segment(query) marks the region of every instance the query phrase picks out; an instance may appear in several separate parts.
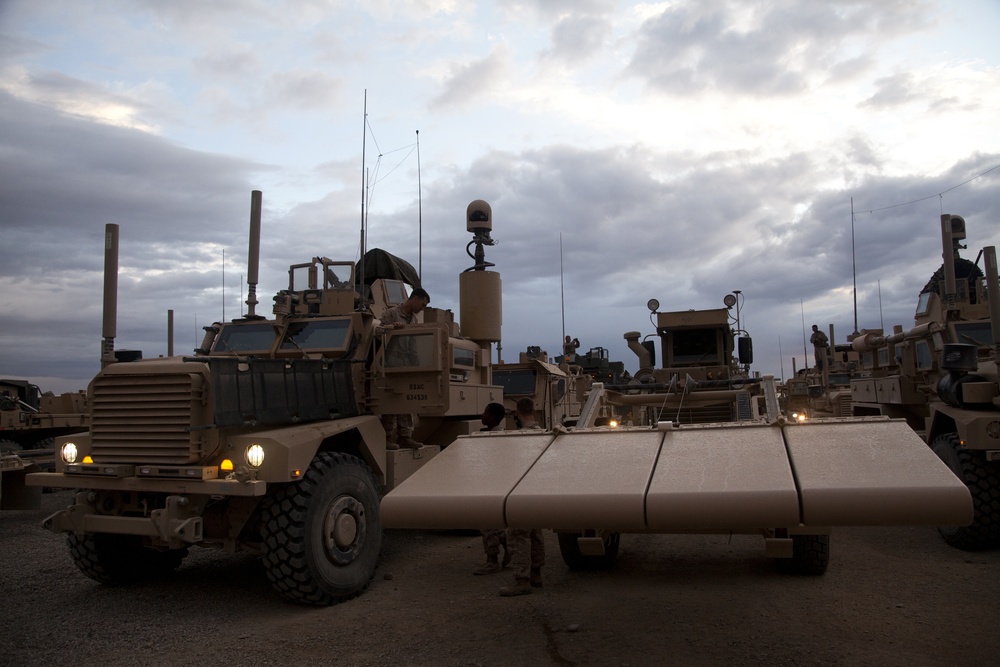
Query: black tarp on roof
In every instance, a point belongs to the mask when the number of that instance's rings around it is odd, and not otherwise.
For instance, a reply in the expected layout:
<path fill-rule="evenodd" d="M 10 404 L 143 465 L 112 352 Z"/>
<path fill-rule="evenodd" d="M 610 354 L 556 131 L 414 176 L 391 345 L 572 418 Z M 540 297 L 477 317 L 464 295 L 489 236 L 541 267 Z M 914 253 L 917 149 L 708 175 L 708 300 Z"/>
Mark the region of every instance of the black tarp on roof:
<path fill-rule="evenodd" d="M 356 274 L 364 285 L 371 285 L 376 279 L 395 279 L 404 281 L 415 288 L 421 286 L 419 276 L 410 263 L 383 250 L 375 248 L 365 253 L 364 258 L 364 273 L 362 277 L 362 261 L 357 262 Z"/>

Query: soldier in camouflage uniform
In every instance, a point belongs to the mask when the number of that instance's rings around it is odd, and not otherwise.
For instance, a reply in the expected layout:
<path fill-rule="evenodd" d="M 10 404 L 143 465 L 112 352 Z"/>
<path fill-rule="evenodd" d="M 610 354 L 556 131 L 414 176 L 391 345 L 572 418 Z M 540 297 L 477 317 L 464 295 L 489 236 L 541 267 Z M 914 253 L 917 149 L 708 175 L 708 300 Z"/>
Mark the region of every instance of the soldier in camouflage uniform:
<path fill-rule="evenodd" d="M 507 545 L 506 533 L 504 529 L 481 530 L 483 547 L 486 555 L 486 562 L 478 567 L 473 571 L 473 575 L 487 575 L 501 572 L 511 560 L 511 553 Z M 492 431 L 501 430 L 505 418 L 506 410 L 500 403 L 489 403 L 483 413 L 481 419 L 484 426 L 480 431 Z M 501 546 L 503 547 L 505 553 L 502 563 L 499 556 Z"/>
<path fill-rule="evenodd" d="M 430 298 L 428 293 L 422 288 L 416 288 L 404 302 L 385 311 L 380 319 L 380 323 L 376 330 L 378 334 L 382 335 L 389 330 L 397 329 L 416 322 L 416 316 L 429 304 Z M 381 421 L 387 435 L 387 450 L 397 450 L 401 447 L 414 448 L 422 447 L 422 443 L 413 439 L 413 416 L 409 414 L 382 414 Z"/>
<path fill-rule="evenodd" d="M 501 588 L 499 592 L 500 596 L 513 596 L 530 594 L 533 587 L 542 587 L 541 570 L 545 560 L 544 541 L 541 529 L 518 529 L 508 528 L 506 533 L 507 545 L 515 570 L 514 586 Z M 517 402 L 516 417 L 522 429 L 541 430 L 535 419 L 533 401 L 529 398 L 522 398 Z"/>

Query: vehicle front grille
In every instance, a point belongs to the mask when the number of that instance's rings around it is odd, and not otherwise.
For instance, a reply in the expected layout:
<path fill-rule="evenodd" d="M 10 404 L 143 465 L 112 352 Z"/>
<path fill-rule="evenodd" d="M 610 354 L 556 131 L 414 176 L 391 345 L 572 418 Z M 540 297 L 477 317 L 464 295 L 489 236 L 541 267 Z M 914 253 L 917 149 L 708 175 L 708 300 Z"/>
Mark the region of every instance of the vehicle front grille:
<path fill-rule="evenodd" d="M 104 375 L 95 380 L 93 387 L 92 422 L 92 454 L 95 460 L 104 463 L 118 463 L 141 464 L 151 463 L 183 465 L 197 461 L 202 453 L 202 437 L 191 431 L 191 425 L 199 422 L 196 411 L 201 406 L 204 389 L 204 379 L 200 374 L 174 373 L 158 375 Z"/>

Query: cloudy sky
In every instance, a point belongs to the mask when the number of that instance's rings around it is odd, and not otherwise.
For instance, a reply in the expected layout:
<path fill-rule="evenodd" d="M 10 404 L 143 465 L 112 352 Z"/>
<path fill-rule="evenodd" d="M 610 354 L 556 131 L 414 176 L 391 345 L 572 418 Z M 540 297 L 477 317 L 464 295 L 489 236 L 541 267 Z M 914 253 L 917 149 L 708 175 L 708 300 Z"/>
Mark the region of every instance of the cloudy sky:
<path fill-rule="evenodd" d="M 120 224 L 118 349 L 141 349 L 147 358 L 167 352 L 167 310 L 174 310 L 176 352 L 185 354 L 200 343 L 203 325 L 241 313 L 251 190 L 264 191 L 259 307 L 270 312 L 270 295 L 285 286 L 288 266 L 319 256 L 350 260 L 358 258 L 362 199 L 368 200 L 368 244 L 404 257 L 420 269 L 433 305 L 458 311 L 458 274 L 470 265 L 464 219 L 467 203 L 482 198 L 493 206 L 495 246 L 486 250 L 503 279 L 503 356 L 511 361 L 530 344 L 558 353 L 564 328 L 587 348 L 601 346 L 636 370 L 622 333 L 652 331 L 645 303 L 655 296 L 664 311 L 720 307 L 725 293 L 742 290 L 741 323 L 754 339 L 755 369 L 781 376 L 803 362 L 803 324 L 835 325 L 837 343 L 854 329 L 856 294 L 858 327 L 911 326 L 916 294 L 940 263 L 939 214 L 962 214 L 968 222 L 970 260 L 982 246 L 1000 244 L 1000 7 L 998 0 L 785 0 L 629 2 L 612 0 L 296 0 L 100 0 L 0 0 L 0 377 L 27 378 L 54 392 L 82 389 L 99 368 L 104 227 Z"/>

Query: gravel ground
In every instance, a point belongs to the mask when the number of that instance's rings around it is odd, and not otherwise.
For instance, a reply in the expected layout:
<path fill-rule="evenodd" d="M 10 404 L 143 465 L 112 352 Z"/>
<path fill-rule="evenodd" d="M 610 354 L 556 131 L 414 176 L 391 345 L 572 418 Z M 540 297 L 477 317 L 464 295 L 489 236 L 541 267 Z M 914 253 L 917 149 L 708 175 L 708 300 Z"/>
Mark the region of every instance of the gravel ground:
<path fill-rule="evenodd" d="M 933 528 L 851 528 L 834 530 L 830 570 L 820 578 L 780 575 L 763 552 L 763 539 L 754 536 L 624 535 L 616 569 L 594 573 L 571 573 L 561 561 L 554 535 L 548 534 L 544 589 L 529 596 L 501 599 L 496 593 L 510 575 L 470 576 L 483 556 L 478 537 L 469 534 L 387 531 L 382 564 L 368 591 L 353 601 L 329 608 L 302 607 L 282 601 L 271 589 L 255 558 L 195 550 L 172 577 L 125 588 L 104 587 L 86 578 L 72 565 L 62 537 L 40 529 L 41 518 L 71 502 L 69 491 L 44 495 L 41 512 L 0 512 L 0 589 L 2 593 L 0 665 L 148 666 L 389 665 L 907 665 L 996 665 L 1000 642 L 995 622 L 1000 608 L 1000 551 L 965 553 L 946 546 Z"/>

